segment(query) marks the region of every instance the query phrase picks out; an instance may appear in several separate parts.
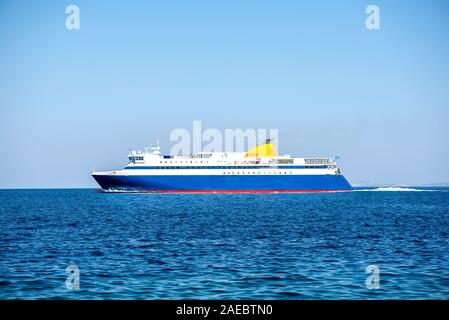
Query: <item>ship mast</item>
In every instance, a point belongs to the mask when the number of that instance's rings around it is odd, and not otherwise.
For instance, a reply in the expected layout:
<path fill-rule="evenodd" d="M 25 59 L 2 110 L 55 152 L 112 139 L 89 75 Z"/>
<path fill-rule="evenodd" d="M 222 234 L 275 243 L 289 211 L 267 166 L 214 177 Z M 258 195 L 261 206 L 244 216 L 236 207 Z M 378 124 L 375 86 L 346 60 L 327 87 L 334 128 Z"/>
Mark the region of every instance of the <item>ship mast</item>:
<path fill-rule="evenodd" d="M 152 144 L 151 145 L 150 150 L 152 150 L 152 154 L 158 155 L 162 154 L 160 152 L 160 148 L 159 139 L 156 140 L 156 145 Z"/>

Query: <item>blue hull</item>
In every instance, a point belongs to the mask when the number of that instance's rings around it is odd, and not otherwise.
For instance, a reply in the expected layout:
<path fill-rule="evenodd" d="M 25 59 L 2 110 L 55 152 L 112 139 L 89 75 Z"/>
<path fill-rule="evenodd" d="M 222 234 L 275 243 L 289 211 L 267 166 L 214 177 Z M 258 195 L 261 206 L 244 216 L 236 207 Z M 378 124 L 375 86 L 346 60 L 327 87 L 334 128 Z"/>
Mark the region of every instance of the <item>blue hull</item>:
<path fill-rule="evenodd" d="M 165 192 L 270 192 L 274 191 L 285 192 L 303 192 L 308 191 L 312 192 L 323 191 L 348 191 L 352 190 L 350 183 L 341 175 L 260 175 L 256 176 L 246 175 L 226 175 L 220 176 L 216 175 L 204 176 L 206 175 L 172 176 L 158 176 L 154 175 L 130 176 L 108 175 L 92 175 L 102 189 L 107 190 L 142 191 Z"/>

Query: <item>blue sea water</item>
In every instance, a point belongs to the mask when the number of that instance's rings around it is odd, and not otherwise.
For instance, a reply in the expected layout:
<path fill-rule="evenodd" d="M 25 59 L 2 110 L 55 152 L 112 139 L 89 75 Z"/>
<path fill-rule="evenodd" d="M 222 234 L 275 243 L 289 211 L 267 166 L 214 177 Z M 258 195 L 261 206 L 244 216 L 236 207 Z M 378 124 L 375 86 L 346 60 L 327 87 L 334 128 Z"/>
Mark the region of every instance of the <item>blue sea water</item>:
<path fill-rule="evenodd" d="M 276 194 L 144 194 L 101 193 L 91 189 L 65 190 L 0 190 L 0 299 L 9 299 L 449 299 L 449 188 L 429 189 L 366 189 L 348 193 Z M 72 264 L 78 265 L 80 273 L 80 290 L 69 290 L 66 286 L 66 267 Z M 379 269 L 379 289 L 369 289 L 365 286 L 367 265 L 376 265 Z"/>

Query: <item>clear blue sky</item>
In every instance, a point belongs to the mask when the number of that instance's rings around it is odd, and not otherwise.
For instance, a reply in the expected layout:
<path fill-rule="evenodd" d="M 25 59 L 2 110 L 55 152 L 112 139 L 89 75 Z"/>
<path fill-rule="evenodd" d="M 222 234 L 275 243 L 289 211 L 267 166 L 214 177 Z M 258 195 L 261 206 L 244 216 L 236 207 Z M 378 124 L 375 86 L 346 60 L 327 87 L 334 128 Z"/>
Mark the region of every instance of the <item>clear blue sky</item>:
<path fill-rule="evenodd" d="M 281 152 L 298 156 L 339 155 L 343 172 L 352 183 L 417 184 L 449 181 L 449 1 L 288 1 L 234 0 L 196 1 L 192 0 L 126 1 L 0 1 L 0 188 L 57 187 L 96 187 L 90 176 L 92 165 L 105 170 L 123 167 L 128 149 L 142 148 L 159 137 L 164 151 L 170 150 L 169 133 L 176 128 L 190 128 L 193 120 L 200 120 L 206 128 L 278 128 Z M 382 30 L 370 31 L 365 28 L 365 6 L 376 3 L 380 8 Z M 81 30 L 68 31 L 65 27 L 65 6 L 77 4 L 81 11 Z"/>

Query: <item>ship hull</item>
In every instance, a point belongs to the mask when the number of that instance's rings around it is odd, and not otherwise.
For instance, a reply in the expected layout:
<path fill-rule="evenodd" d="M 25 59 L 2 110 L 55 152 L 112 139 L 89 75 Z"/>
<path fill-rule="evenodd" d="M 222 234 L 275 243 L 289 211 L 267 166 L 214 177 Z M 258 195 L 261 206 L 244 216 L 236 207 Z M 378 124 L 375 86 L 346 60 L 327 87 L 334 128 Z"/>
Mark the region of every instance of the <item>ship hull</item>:
<path fill-rule="evenodd" d="M 271 192 L 322 192 L 351 191 L 352 187 L 343 175 L 260 175 L 255 176 L 247 175 L 224 175 L 222 176 L 216 175 L 107 175 L 92 175 L 104 191 L 115 191 L 168 192 L 198 192 L 203 193 L 210 192 L 231 193 L 258 192 L 262 193 Z"/>

